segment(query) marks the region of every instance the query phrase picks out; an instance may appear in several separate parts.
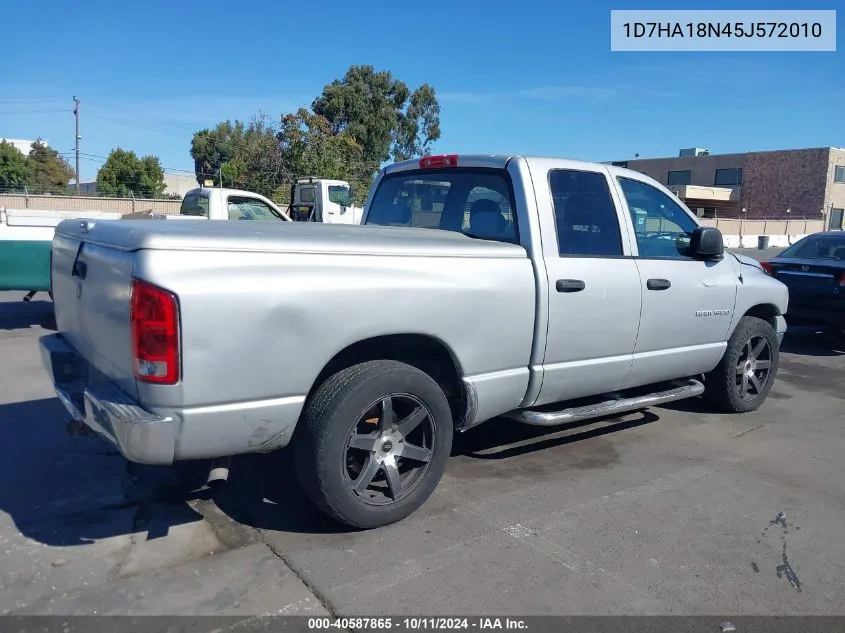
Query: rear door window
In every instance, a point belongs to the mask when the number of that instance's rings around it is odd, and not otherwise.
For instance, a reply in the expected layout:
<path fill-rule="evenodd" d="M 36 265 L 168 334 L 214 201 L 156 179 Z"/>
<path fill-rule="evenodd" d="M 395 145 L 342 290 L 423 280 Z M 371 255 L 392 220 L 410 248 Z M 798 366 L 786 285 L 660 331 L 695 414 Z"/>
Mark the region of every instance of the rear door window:
<path fill-rule="evenodd" d="M 553 199 L 558 243 L 560 256 L 573 257 L 608 257 L 621 256 L 623 253 L 620 226 L 614 203 L 611 197 L 607 179 L 602 173 L 567 169 L 555 169 L 549 173 L 549 183 Z"/>
<path fill-rule="evenodd" d="M 822 259 L 845 260 L 845 236 L 830 237 L 826 234 L 821 236 L 811 236 L 804 238 L 788 248 L 778 255 L 779 258 L 817 259 Z"/>
<path fill-rule="evenodd" d="M 381 181 L 372 198 L 366 224 L 371 225 L 398 226 L 443 229 L 462 233 L 475 238 L 518 243 L 519 237 L 510 178 L 505 170 L 452 168 L 440 170 L 431 169 L 401 172 L 387 176 Z"/>

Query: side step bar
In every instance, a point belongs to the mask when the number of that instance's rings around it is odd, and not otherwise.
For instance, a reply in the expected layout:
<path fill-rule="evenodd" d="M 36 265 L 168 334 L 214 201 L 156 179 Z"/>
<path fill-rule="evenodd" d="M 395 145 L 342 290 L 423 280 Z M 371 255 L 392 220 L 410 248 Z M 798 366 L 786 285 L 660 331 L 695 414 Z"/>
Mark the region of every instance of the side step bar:
<path fill-rule="evenodd" d="M 566 408 L 556 411 L 542 411 L 534 409 L 526 409 L 510 412 L 504 416 L 526 424 L 540 426 L 552 426 L 594 418 L 619 414 L 669 402 L 697 396 L 704 392 L 704 385 L 698 380 L 690 379 L 682 381 L 672 381 L 669 389 L 631 397 L 626 397 L 621 393 L 606 394 L 610 398 L 600 402 L 579 407 Z"/>

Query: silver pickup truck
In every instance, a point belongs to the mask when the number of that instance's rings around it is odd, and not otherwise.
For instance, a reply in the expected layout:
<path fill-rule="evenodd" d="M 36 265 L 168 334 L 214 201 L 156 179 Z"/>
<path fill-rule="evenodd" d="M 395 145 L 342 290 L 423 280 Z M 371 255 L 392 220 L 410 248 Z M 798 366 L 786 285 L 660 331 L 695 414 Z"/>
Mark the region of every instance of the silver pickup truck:
<path fill-rule="evenodd" d="M 106 437 L 132 462 L 159 464 L 272 451 L 290 444 L 303 489 L 321 509 L 345 524 L 367 529 L 401 520 L 423 505 L 442 477 L 454 434 L 502 415 L 528 424 L 552 426 L 698 396 L 722 411 L 753 411 L 765 401 L 777 372 L 788 290 L 752 260 L 725 253 L 718 229 L 699 226 L 695 216 L 664 187 L 642 174 L 603 164 L 519 156 L 445 155 L 391 164 L 376 175 L 360 227 L 302 223 L 220 223 L 68 220 L 59 225 L 52 245 L 52 280 L 58 333 L 40 339 L 44 363 L 71 418 Z"/>

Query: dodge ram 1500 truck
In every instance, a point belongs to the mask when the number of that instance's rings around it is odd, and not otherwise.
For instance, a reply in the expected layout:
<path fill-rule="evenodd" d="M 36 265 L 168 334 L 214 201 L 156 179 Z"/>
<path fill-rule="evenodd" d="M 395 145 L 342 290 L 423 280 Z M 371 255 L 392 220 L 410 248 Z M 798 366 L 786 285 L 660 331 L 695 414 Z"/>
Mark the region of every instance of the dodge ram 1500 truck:
<path fill-rule="evenodd" d="M 66 221 L 58 226 L 52 248 L 52 278 L 58 333 L 41 338 L 42 357 L 60 398 L 77 424 L 83 423 L 115 444 L 127 459 L 152 465 L 270 451 L 289 445 L 303 489 L 322 510 L 351 527 L 370 528 L 401 520 L 422 506 L 442 477 L 455 433 L 503 415 L 528 424 L 553 426 L 697 396 L 726 412 L 748 412 L 761 406 L 775 381 L 788 301 L 788 289 L 751 260 L 725 253 L 719 230 L 698 225 L 695 215 L 665 188 L 645 175 L 610 165 L 526 156 L 445 155 L 395 163 L 378 172 L 359 227 L 289 222 L 238 223 Z"/>

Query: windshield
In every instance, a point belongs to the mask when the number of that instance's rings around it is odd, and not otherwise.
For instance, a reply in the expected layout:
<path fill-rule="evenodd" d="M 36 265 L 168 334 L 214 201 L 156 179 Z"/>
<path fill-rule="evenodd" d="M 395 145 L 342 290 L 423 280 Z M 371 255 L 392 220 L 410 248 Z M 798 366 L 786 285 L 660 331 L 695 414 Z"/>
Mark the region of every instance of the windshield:
<path fill-rule="evenodd" d="M 275 210 L 259 199 L 247 197 L 228 196 L 228 212 L 229 220 L 243 220 L 274 221 L 282 218 Z"/>
<path fill-rule="evenodd" d="M 373 196 L 366 223 L 370 225 L 399 226 L 442 229 L 462 233 L 471 237 L 514 243 L 518 243 L 518 230 L 509 176 L 505 170 L 452 168 L 440 170 L 422 170 L 388 175 L 380 183 Z"/>
<path fill-rule="evenodd" d="M 825 259 L 845 260 L 845 234 L 841 235 L 831 235 L 809 236 L 800 240 L 780 254 L 778 258 Z"/>

